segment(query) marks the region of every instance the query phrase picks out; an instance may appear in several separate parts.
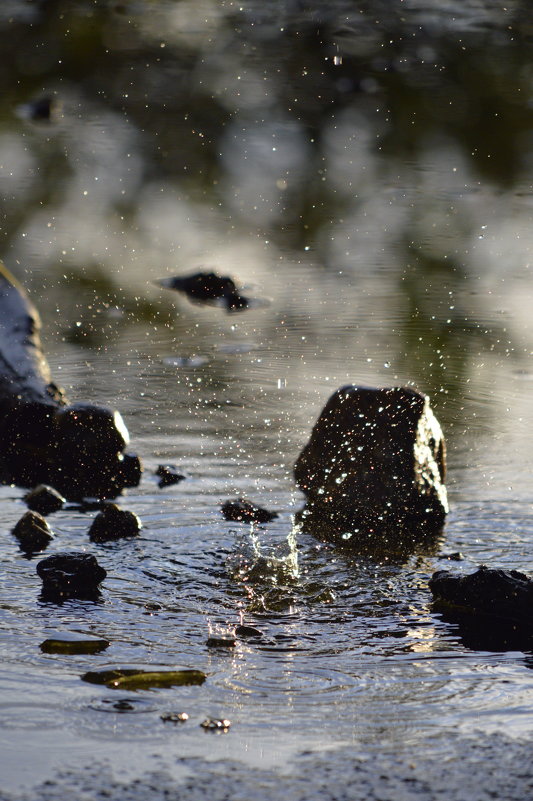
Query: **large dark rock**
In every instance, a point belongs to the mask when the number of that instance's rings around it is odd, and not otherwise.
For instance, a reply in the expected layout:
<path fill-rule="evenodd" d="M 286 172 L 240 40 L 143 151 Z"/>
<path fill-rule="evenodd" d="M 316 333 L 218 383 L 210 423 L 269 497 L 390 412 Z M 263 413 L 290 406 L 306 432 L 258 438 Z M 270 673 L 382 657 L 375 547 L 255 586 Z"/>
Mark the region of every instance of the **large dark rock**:
<path fill-rule="evenodd" d="M 517 622 L 533 631 L 533 580 L 521 572 L 513 570 L 492 569 L 482 565 L 475 573 L 467 575 L 457 575 L 445 570 L 435 572 L 429 582 L 429 586 L 438 607 L 469 615 L 480 616 L 488 616 L 498 619 Z"/>
<path fill-rule="evenodd" d="M 312 431 L 310 439 L 297 460 L 294 471 L 297 484 L 307 497 L 307 505 L 301 517 L 307 528 L 345 545 L 354 546 L 382 534 L 400 538 L 440 530 L 448 510 L 445 484 L 445 447 L 441 428 L 430 407 L 428 398 L 417 392 L 402 387 L 377 389 L 350 385 L 337 390 L 328 401 Z"/>
<path fill-rule="evenodd" d="M 115 541 L 122 538 L 137 536 L 140 532 L 142 525 L 140 520 L 137 515 L 130 511 L 120 509 L 115 503 L 107 502 L 103 504 L 102 510 L 95 518 L 89 530 L 89 536 L 91 541 L 100 543 L 105 542 Z"/>
<path fill-rule="evenodd" d="M 93 555 L 82 552 L 60 552 L 40 561 L 37 566 L 37 572 L 43 582 L 42 595 L 44 599 L 61 600 L 68 598 L 96 598 L 99 593 L 99 585 L 107 575 L 106 571 L 97 561 Z"/>
<path fill-rule="evenodd" d="M 115 497 L 127 486 L 134 486 L 139 482 L 141 470 L 139 459 L 123 453 L 130 437 L 118 411 L 90 403 L 76 403 L 69 405 L 61 390 L 53 383 L 39 337 L 40 321 L 38 313 L 19 284 L 0 262 L 0 481 L 32 488 L 39 484 L 49 484 L 68 499 L 77 500 L 85 496 Z"/>

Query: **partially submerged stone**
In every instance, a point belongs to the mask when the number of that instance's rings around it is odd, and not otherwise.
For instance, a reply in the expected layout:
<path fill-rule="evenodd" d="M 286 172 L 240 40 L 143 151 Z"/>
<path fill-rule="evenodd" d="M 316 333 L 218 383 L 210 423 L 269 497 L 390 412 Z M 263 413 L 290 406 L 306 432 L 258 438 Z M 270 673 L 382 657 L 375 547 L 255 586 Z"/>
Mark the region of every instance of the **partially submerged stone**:
<path fill-rule="evenodd" d="M 44 559 L 37 566 L 37 572 L 43 582 L 42 593 L 44 598 L 54 600 L 60 600 L 68 598 L 92 598 L 98 595 L 99 586 L 108 573 L 101 567 L 93 555 L 82 552 L 60 552 Z"/>
<path fill-rule="evenodd" d="M 40 645 L 40 649 L 43 653 L 56 654 L 76 655 L 80 654 L 94 654 L 99 653 L 107 649 L 111 643 L 107 640 L 75 632 L 57 632 L 45 639 Z"/>
<path fill-rule="evenodd" d="M 12 530 L 12 534 L 18 539 L 21 549 L 27 553 L 32 553 L 45 549 L 54 538 L 54 534 L 43 516 L 37 512 L 31 511 L 27 511 L 20 519 Z"/>
<path fill-rule="evenodd" d="M 271 512 L 261 507 L 255 505 L 241 498 L 233 501 L 226 501 L 221 508 L 222 513 L 227 520 L 252 523 L 250 522 L 264 523 L 269 522 L 279 516 L 277 512 Z"/>
<path fill-rule="evenodd" d="M 114 689 L 143 690 L 155 688 L 168 688 L 176 686 L 202 685 L 206 678 L 206 674 L 199 670 L 189 669 L 171 670 L 173 669 L 147 670 L 134 666 L 132 667 L 118 667 L 86 672 L 81 678 L 86 682 L 103 685 Z"/>
<path fill-rule="evenodd" d="M 39 314 L 16 279 L 0 264 L 0 481 L 27 487 L 49 484 L 70 500 L 78 500 L 86 496 L 115 497 L 126 487 L 138 484 L 141 472 L 139 457 L 123 454 L 130 437 L 118 411 L 90 403 L 79 402 L 68 405 L 61 389 L 52 381 L 50 371 L 41 343 Z"/>
<path fill-rule="evenodd" d="M 200 725 L 203 729 L 207 731 L 222 732 L 227 732 L 231 726 L 231 721 L 227 719 L 206 718 Z"/>
<path fill-rule="evenodd" d="M 435 572 L 429 582 L 429 587 L 438 606 L 447 607 L 466 614 L 492 617 L 516 622 L 533 630 L 533 580 L 528 576 L 516 570 L 509 571 L 482 566 L 475 572 L 468 575 L 457 575 L 445 570 Z"/>
<path fill-rule="evenodd" d="M 137 536 L 142 528 L 141 522 L 137 515 L 127 510 L 122 510 L 115 504 L 111 502 L 107 502 L 102 505 L 102 510 L 94 519 L 89 531 L 89 536 L 92 542 L 107 542 L 116 540 L 127 537 Z"/>
<path fill-rule="evenodd" d="M 42 483 L 26 494 L 24 499 L 30 510 L 37 512 L 41 515 L 46 516 L 62 509 L 66 499 L 58 492 L 54 488 Z"/>
<path fill-rule="evenodd" d="M 175 276 L 159 280 L 158 285 L 184 293 L 191 301 L 199 303 L 208 303 L 216 301 L 224 304 L 228 311 L 242 310 L 248 307 L 249 301 L 238 292 L 235 282 L 228 276 L 220 276 L 213 272 L 200 272 L 185 276 Z"/>
<path fill-rule="evenodd" d="M 154 473 L 159 479 L 158 485 L 161 489 L 166 486 L 170 486 L 180 482 L 185 479 L 184 475 L 178 472 L 174 465 L 159 465 Z"/>
<path fill-rule="evenodd" d="M 418 528 L 435 531 L 442 526 L 448 509 L 445 485 L 445 447 L 441 428 L 430 407 L 428 398 L 416 391 L 400 387 L 378 389 L 348 385 L 336 391 L 329 399 L 312 431 L 310 439 L 297 460 L 294 471 L 297 484 L 306 495 L 307 503 L 305 513 L 316 523 L 326 523 L 331 536 L 341 544 L 354 545 L 364 539 L 379 533 L 397 534 Z"/>

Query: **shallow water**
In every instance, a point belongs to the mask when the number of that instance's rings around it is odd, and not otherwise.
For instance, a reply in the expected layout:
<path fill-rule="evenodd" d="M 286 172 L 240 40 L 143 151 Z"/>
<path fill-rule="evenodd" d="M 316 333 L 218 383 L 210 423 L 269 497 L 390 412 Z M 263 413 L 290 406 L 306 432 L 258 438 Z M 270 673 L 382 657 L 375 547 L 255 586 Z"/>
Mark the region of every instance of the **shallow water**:
<path fill-rule="evenodd" d="M 57 538 L 45 552 L 82 549 L 94 554 L 108 572 L 100 602 L 68 601 L 61 605 L 41 601 L 36 556 L 27 560 L 9 532 L 26 509 L 21 488 L 0 486 L 4 533 L 0 540 L 0 797 L 47 798 L 46 780 L 59 780 L 55 797 L 93 795 L 124 780 L 120 798 L 146 798 L 202 772 L 197 797 L 231 797 L 232 786 L 259 799 L 276 791 L 276 775 L 294 778 L 286 798 L 341 797 L 345 783 L 359 787 L 362 798 L 430 796 L 423 777 L 443 801 L 498 787 L 501 797 L 523 797 L 505 750 L 523 764 L 532 737 L 532 654 L 446 621 L 433 609 L 427 580 L 437 568 L 471 573 L 479 564 L 533 572 L 532 417 L 533 356 L 530 117 L 530 9 L 520 3 L 403 4 L 402 16 L 381 5 L 300 3 L 175 3 L 95 4 L 57 1 L 38 4 L 11 2 L 0 9 L 0 37 L 13 64 L 0 101 L 0 205 L 4 222 L 2 259 L 28 288 L 43 317 L 43 338 L 53 374 L 72 400 L 89 399 L 120 408 L 145 468 L 142 483 L 118 500 L 144 522 L 140 537 L 111 544 L 90 544 L 87 533 L 94 514 L 69 507 L 49 518 Z M 442 534 L 426 543 L 367 554 L 335 549 L 294 526 L 294 514 L 304 503 L 292 477 L 292 467 L 330 393 L 345 383 L 413 386 L 428 394 L 447 439 L 450 514 Z M 243 312 L 200 306 L 156 285 L 156 279 L 203 269 L 232 275 L 254 303 Z M 204 685 L 124 692 L 80 680 L 87 670 L 124 665 L 202 669 L 207 675 Z M 45 653 L 39 645 L 59 632 L 86 634 L 110 641 L 107 650 L 87 655 Z M 219 506 L 241 495 L 280 514 L 272 523 L 255 527 L 224 520 Z M 13 112 L 18 105 L 46 92 L 59 99 L 62 110 L 46 124 Z M 207 647 L 208 636 L 232 632 L 240 622 L 260 630 L 260 637 L 238 637 L 235 648 Z M 155 470 L 162 463 L 174 463 L 187 480 L 160 490 Z M 226 733 L 205 732 L 199 725 L 205 717 L 228 718 L 232 725 Z M 188 712 L 186 723 L 162 722 L 161 714 Z M 460 550 L 463 562 L 441 558 Z M 153 770 L 168 775 L 150 785 Z"/>

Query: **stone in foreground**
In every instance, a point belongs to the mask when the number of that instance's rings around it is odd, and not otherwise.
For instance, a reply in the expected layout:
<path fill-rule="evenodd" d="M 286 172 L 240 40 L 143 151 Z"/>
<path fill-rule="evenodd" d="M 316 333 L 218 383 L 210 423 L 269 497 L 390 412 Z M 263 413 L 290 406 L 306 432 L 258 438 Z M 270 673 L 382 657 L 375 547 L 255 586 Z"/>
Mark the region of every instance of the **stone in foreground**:
<path fill-rule="evenodd" d="M 371 388 L 348 385 L 336 391 L 328 401 L 312 431 L 310 439 L 297 460 L 294 471 L 296 481 L 308 500 L 302 518 L 327 528 L 327 536 L 344 545 L 354 545 L 372 535 L 383 533 L 401 535 L 407 530 L 437 531 L 442 525 L 448 509 L 445 485 L 445 447 L 442 431 L 425 395 L 406 388 Z"/>
<path fill-rule="evenodd" d="M 44 559 L 37 564 L 37 572 L 43 582 L 42 592 L 44 599 L 59 600 L 70 598 L 92 598 L 98 596 L 99 585 L 107 575 L 106 570 L 100 566 L 95 557 L 83 552 L 61 552 Z"/>
<path fill-rule="evenodd" d="M 40 338 L 40 317 L 23 288 L 0 262 L 0 481 L 30 488 L 42 484 L 49 484 L 70 500 L 78 500 L 87 496 L 102 498 L 116 497 L 126 486 L 135 486 L 140 481 L 141 465 L 137 456 L 123 453 L 130 437 L 118 411 L 91 403 L 78 402 L 68 405 L 62 391 L 51 379 L 50 369 L 44 354 Z"/>
<path fill-rule="evenodd" d="M 450 608 L 458 612 L 487 616 L 516 622 L 533 629 L 533 580 L 521 572 L 513 570 L 492 569 L 482 565 L 475 573 L 467 575 L 457 575 L 445 570 L 435 572 L 428 583 L 437 605 Z"/>

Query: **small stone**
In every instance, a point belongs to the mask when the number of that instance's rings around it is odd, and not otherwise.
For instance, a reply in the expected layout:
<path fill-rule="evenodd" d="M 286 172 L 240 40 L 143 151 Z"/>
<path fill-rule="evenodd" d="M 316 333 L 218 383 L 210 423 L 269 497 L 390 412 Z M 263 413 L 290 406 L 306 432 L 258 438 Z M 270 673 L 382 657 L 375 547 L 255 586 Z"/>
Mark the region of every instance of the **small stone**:
<path fill-rule="evenodd" d="M 271 512 L 265 509 L 255 505 L 241 498 L 234 501 L 228 501 L 223 504 L 221 508 L 222 513 L 227 520 L 242 522 L 253 522 L 264 523 L 269 522 L 279 516 L 277 512 Z"/>
<path fill-rule="evenodd" d="M 439 554 L 437 558 L 441 560 L 457 561 L 461 561 L 465 560 L 465 556 L 460 552 L 454 552 L 450 553 L 445 553 Z"/>
<path fill-rule="evenodd" d="M 113 541 L 123 538 L 137 536 L 142 528 L 141 522 L 137 515 L 129 511 L 120 509 L 114 502 L 106 502 L 103 506 L 101 511 L 94 519 L 89 531 L 89 536 L 91 541 L 99 543 Z"/>
<path fill-rule="evenodd" d="M 85 654 L 94 654 L 99 653 L 109 648 L 110 642 L 101 638 L 90 637 L 76 633 L 70 632 L 59 632 L 49 637 L 40 644 L 40 649 L 43 653 L 54 654 L 66 654 L 70 655 Z"/>
<path fill-rule="evenodd" d="M 155 473 L 159 478 L 158 486 L 161 488 L 178 483 L 185 479 L 185 476 L 176 471 L 175 465 L 159 465 Z"/>
<path fill-rule="evenodd" d="M 41 515 L 46 516 L 62 509 L 65 502 L 65 498 L 51 486 L 43 484 L 36 487 L 27 494 L 24 499 L 30 510 L 37 512 Z"/>
<path fill-rule="evenodd" d="M 212 731 L 227 732 L 231 725 L 231 721 L 227 719 L 217 719 L 207 718 L 199 725 L 207 731 Z"/>
<path fill-rule="evenodd" d="M 179 713 L 170 713 L 161 715 L 160 717 L 163 722 L 170 722 L 176 724 L 185 722 L 189 719 L 189 715 L 185 712 Z"/>
<path fill-rule="evenodd" d="M 238 625 L 235 630 L 236 636 L 244 638 L 261 637 L 263 636 L 262 632 L 258 629 L 254 627 L 246 625 Z"/>
<path fill-rule="evenodd" d="M 106 569 L 102 568 L 93 555 L 82 552 L 60 552 L 44 559 L 37 566 L 37 572 L 43 582 L 43 597 L 58 600 L 71 597 L 91 598 L 98 594 L 99 585 L 107 575 Z"/>
<path fill-rule="evenodd" d="M 53 533 L 44 517 L 36 511 L 27 511 L 18 522 L 11 533 L 18 539 L 21 549 L 28 553 L 44 550 L 54 537 Z"/>

